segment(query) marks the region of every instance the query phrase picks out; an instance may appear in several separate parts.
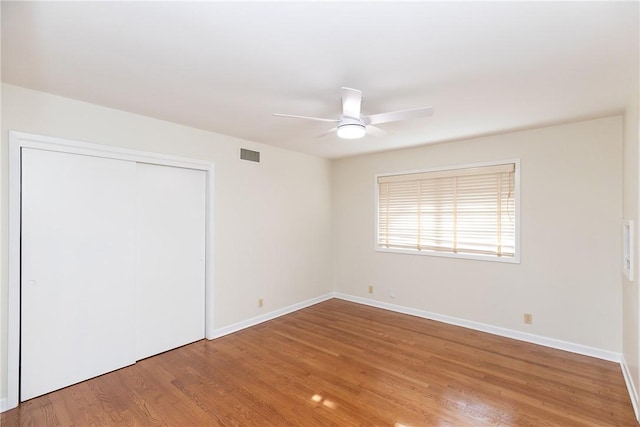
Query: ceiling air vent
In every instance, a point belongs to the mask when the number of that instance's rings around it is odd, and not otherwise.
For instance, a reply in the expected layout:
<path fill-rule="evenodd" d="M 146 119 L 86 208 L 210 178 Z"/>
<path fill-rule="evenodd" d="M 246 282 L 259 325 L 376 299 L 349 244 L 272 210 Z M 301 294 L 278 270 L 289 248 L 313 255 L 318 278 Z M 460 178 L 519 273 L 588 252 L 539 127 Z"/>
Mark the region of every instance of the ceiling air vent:
<path fill-rule="evenodd" d="M 242 148 L 241 147 L 240 158 L 244 160 L 256 162 L 260 163 L 260 152 L 250 150 Z"/>

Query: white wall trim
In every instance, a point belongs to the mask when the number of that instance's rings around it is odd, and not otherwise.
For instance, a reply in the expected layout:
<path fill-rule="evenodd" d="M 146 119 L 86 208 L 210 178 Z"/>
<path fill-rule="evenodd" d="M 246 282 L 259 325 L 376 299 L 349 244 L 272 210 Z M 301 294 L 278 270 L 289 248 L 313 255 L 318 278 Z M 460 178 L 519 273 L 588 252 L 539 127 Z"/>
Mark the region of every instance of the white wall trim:
<path fill-rule="evenodd" d="M 610 361 L 620 363 L 623 375 L 632 403 L 636 417 L 640 421 L 638 395 L 627 365 L 622 354 L 564 341 L 493 326 L 435 313 L 336 292 L 332 292 L 313 298 L 258 316 L 220 328 L 207 331 L 207 339 L 219 338 L 314 305 L 331 299 L 336 298 L 356 303 L 441 322 L 518 340 Z M 18 405 L 9 407 L 6 399 L 0 399 L 0 413 Z"/>
<path fill-rule="evenodd" d="M 640 421 L 640 412 L 638 396 L 638 392 L 634 382 L 627 363 L 624 357 L 624 354 L 622 354 L 620 363 L 622 370 L 623 377 L 628 391 L 634 411 L 637 420 Z"/>
<path fill-rule="evenodd" d="M 30 148 L 100 157 L 115 159 L 149 163 L 193 169 L 208 170 L 211 162 L 202 160 L 124 148 L 120 147 L 79 141 L 15 131 L 9 131 L 10 139 L 18 140 L 21 147 L 26 147 Z"/>
<path fill-rule="evenodd" d="M 620 363 L 622 354 L 574 343 L 508 329 L 435 313 L 407 307 L 340 293 L 335 293 L 335 297 L 340 299 L 384 309 L 396 312 L 415 316 L 471 329 L 535 344 L 610 361 Z"/>
<path fill-rule="evenodd" d="M 206 184 L 206 190 L 207 200 L 205 216 L 205 314 L 205 337 L 209 339 L 213 336 L 215 329 L 215 294 L 214 289 L 215 267 L 214 238 L 215 220 L 215 199 L 214 195 L 215 189 L 215 163 L 210 163 L 207 171 Z"/>
<path fill-rule="evenodd" d="M 7 393 L 5 410 L 16 407 L 19 401 L 20 325 L 20 242 L 21 238 L 20 231 L 21 226 L 20 213 L 20 193 L 21 189 L 20 184 L 21 177 L 20 164 L 20 148 L 18 135 L 10 133 L 9 138 L 9 154 L 8 163 L 9 173 L 8 182 L 9 186 L 8 193 L 8 223 L 8 305 L 7 346 L 6 350 L 7 358 Z"/>
<path fill-rule="evenodd" d="M 20 234 L 21 222 L 20 206 L 21 147 L 37 149 L 85 155 L 192 169 L 201 170 L 207 172 L 206 231 L 205 300 L 205 337 L 210 338 L 214 333 L 214 259 L 213 255 L 214 241 L 214 181 L 215 166 L 213 162 L 122 148 L 13 131 L 9 131 L 9 183 L 8 200 L 9 204 L 8 257 L 8 337 L 6 353 L 8 366 L 7 381 L 7 396 L 2 411 L 16 407 L 19 401 L 20 285 Z"/>
<path fill-rule="evenodd" d="M 218 338 L 259 324 L 285 315 L 333 298 L 335 294 L 332 292 L 298 303 L 258 316 L 239 322 L 217 329 L 214 334 L 213 338 Z"/>

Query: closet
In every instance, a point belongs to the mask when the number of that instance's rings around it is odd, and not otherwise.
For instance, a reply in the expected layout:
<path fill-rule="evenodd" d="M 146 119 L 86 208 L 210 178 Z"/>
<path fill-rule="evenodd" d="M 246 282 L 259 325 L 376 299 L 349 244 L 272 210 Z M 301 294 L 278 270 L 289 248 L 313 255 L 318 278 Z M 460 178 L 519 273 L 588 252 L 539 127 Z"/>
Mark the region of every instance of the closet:
<path fill-rule="evenodd" d="M 148 163 L 132 160 L 22 147 L 21 152 L 21 224 L 20 397 L 23 401 L 134 363 L 139 360 L 203 338 L 205 333 L 205 252 L 206 172 L 202 170 Z"/>

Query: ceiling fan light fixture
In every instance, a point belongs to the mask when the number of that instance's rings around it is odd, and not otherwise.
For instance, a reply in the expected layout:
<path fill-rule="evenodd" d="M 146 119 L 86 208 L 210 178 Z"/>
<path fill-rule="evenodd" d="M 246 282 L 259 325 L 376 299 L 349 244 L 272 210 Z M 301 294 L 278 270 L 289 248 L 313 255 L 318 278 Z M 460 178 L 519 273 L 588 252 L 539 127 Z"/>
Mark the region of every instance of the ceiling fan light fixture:
<path fill-rule="evenodd" d="M 424 107 L 367 115 L 361 115 L 362 92 L 356 89 L 342 87 L 342 113 L 338 119 L 323 118 L 284 114 L 273 114 L 277 116 L 309 120 L 335 123 L 337 126 L 321 135 L 322 136 L 330 134 L 337 130 L 337 136 L 342 139 L 355 139 L 362 138 L 366 134 L 372 136 L 384 136 L 389 134 L 376 126 L 379 124 L 402 121 L 432 115 L 433 111 L 433 107 Z"/>
<path fill-rule="evenodd" d="M 337 127 L 337 134 L 339 138 L 346 139 L 356 139 L 361 138 L 365 135 L 366 131 L 366 127 L 361 124 L 354 123 L 350 124 L 343 124 Z"/>

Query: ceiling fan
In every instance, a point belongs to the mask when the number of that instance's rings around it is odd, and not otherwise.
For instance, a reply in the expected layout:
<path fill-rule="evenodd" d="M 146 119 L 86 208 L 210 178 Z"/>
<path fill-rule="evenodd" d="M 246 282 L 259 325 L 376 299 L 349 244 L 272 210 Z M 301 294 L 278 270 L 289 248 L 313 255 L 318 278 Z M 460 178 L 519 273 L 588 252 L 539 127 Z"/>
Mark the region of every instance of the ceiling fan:
<path fill-rule="evenodd" d="M 373 125 L 405 120 L 432 115 L 433 111 L 433 107 L 424 107 L 370 115 L 361 115 L 362 92 L 353 88 L 342 87 L 342 113 L 339 119 L 332 119 L 283 114 L 274 114 L 275 116 L 336 123 L 336 127 L 324 133 L 321 136 L 337 131 L 337 136 L 341 138 L 350 139 L 354 139 L 364 137 L 365 133 L 377 136 L 386 135 L 387 132 Z"/>

